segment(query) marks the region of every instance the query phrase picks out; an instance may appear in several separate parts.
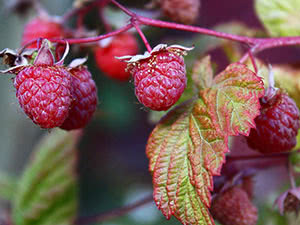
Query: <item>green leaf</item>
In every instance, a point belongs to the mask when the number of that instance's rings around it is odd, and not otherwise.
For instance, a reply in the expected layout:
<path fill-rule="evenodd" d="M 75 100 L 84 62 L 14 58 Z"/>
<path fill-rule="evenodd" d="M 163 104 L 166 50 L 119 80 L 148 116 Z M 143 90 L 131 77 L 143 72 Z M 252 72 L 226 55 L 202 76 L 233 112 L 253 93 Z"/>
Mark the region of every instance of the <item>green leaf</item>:
<path fill-rule="evenodd" d="M 147 155 L 149 159 L 149 169 L 153 174 L 154 197 L 155 202 L 166 218 L 170 218 L 172 214 L 184 224 L 200 225 L 209 225 L 214 224 L 208 209 L 210 207 L 211 197 L 210 191 L 213 191 L 213 175 L 220 175 L 221 167 L 225 160 L 225 153 L 228 152 L 228 138 L 239 134 L 248 135 L 251 127 L 255 127 L 253 119 L 259 114 L 259 99 L 264 93 L 263 84 L 260 78 L 258 77 L 244 65 L 235 63 L 229 66 L 213 80 L 213 86 L 200 91 L 199 98 L 188 101 L 179 106 L 167 114 L 154 129 L 149 138 L 146 150 Z"/>
<path fill-rule="evenodd" d="M 213 76 L 213 72 L 211 64 L 211 60 L 210 56 L 207 56 L 195 62 L 193 69 L 192 76 L 192 77 L 194 84 L 199 90 L 211 87 L 212 86 Z"/>
<path fill-rule="evenodd" d="M 10 201 L 13 199 L 18 183 L 17 178 L 4 173 L 0 172 L 0 198 L 2 198 L 6 200 Z"/>
<path fill-rule="evenodd" d="M 275 37 L 280 36 L 300 36 L 300 0 L 257 0 L 255 5 L 258 16 L 263 23 L 270 35 Z"/>
<path fill-rule="evenodd" d="M 51 133 L 46 135 L 35 149 L 31 158 L 31 161 L 25 170 L 23 175 L 20 180 L 16 193 L 13 206 L 13 218 L 16 225 L 48 225 L 52 224 L 61 225 L 71 225 L 76 215 L 77 207 L 77 177 L 75 172 L 76 154 L 76 145 L 80 136 L 80 131 L 68 132 L 57 129 L 51 131 Z"/>

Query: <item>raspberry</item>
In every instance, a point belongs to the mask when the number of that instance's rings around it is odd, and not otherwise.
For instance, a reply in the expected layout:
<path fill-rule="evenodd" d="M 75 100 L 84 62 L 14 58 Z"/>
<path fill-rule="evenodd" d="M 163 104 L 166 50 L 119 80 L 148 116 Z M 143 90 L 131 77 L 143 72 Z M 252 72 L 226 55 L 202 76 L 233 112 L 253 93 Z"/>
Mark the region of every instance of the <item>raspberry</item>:
<path fill-rule="evenodd" d="M 35 39 L 40 38 L 49 38 L 47 39 L 53 38 L 64 37 L 64 30 L 61 24 L 51 18 L 39 16 L 33 19 L 28 23 L 25 25 L 21 44 L 24 45 Z M 33 45 L 28 46 L 28 48 L 35 48 L 38 46 L 35 44 L 31 44 Z"/>
<path fill-rule="evenodd" d="M 85 66 L 80 66 L 70 70 L 72 77 L 72 90 L 73 100 L 69 114 L 68 118 L 64 122 L 60 127 L 61 128 L 67 130 L 77 129 L 82 128 L 89 122 L 97 107 L 97 90 L 96 85 L 93 79 L 91 74 Z"/>
<path fill-rule="evenodd" d="M 133 55 L 137 54 L 138 50 L 138 46 L 137 42 L 135 38 L 132 34 L 128 33 L 124 33 L 117 36 L 112 39 L 112 40 L 107 46 L 103 47 L 99 46 L 94 49 L 94 53 L 96 62 L 98 67 L 106 74 L 110 77 L 117 80 L 122 81 L 127 81 L 130 77 L 130 73 L 126 71 L 126 63 L 119 60 L 114 57 L 118 56 L 129 55 Z"/>
<path fill-rule="evenodd" d="M 64 67 L 58 66 L 40 66 L 30 65 L 23 68 L 17 75 L 14 80 L 14 85 L 17 91 L 16 95 L 19 101 L 20 106 L 33 122 L 44 128 L 52 128 L 60 126 L 68 116 L 69 108 L 71 104 L 71 75 Z"/>
<path fill-rule="evenodd" d="M 174 21 L 181 23 L 187 24 L 191 24 L 195 22 L 198 16 L 200 4 L 200 0 L 161 0 L 160 3 L 162 9 L 164 14 L 165 15 L 170 18 Z"/>
<path fill-rule="evenodd" d="M 257 221 L 258 216 L 257 215 L 257 209 L 252 203 L 249 199 L 247 193 L 242 189 L 238 187 L 232 187 L 221 193 L 212 201 L 212 205 L 210 211 L 215 219 L 216 219 L 223 225 L 255 225 Z"/>
<path fill-rule="evenodd" d="M 128 69 L 131 73 L 134 79 L 135 93 L 139 101 L 145 106 L 153 110 L 161 111 L 163 110 L 167 110 L 177 102 L 184 90 L 187 82 L 185 64 L 182 55 L 184 55 L 188 49 L 177 45 L 167 47 L 161 44 L 155 47 L 150 54 L 147 52 L 143 55 L 121 57 L 120 59 L 128 59 Z"/>
<path fill-rule="evenodd" d="M 279 90 L 273 97 L 266 96 L 260 99 L 261 107 L 261 114 L 255 118 L 256 129 L 251 129 L 250 134 L 247 138 L 248 145 L 252 148 L 257 150 L 260 152 L 265 154 L 270 153 L 277 153 L 290 151 L 296 144 L 296 137 L 300 126 L 299 115 L 299 110 L 294 102 L 287 94 L 283 93 Z"/>

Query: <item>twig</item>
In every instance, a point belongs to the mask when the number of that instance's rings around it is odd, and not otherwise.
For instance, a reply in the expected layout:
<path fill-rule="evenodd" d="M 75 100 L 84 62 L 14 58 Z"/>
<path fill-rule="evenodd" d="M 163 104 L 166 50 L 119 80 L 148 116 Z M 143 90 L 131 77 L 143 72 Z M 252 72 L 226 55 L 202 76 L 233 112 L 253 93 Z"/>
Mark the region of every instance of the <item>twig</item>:
<path fill-rule="evenodd" d="M 151 52 L 152 50 L 152 49 L 150 45 L 145 36 L 140 28 L 133 19 L 131 23 L 132 25 L 133 23 L 133 25 L 137 31 L 144 43 L 146 47 L 148 52 Z"/>
<path fill-rule="evenodd" d="M 108 33 L 103 35 L 95 36 L 97 37 L 79 38 L 63 39 L 59 39 L 53 38 L 55 39 L 48 39 L 52 42 L 61 43 L 65 43 L 66 41 L 70 44 L 78 44 L 94 42 L 111 37 L 127 31 L 133 27 L 132 23 L 127 25 L 119 29 Z"/>
<path fill-rule="evenodd" d="M 288 161 L 287 164 L 288 175 L 291 187 L 291 188 L 295 188 L 296 187 L 295 176 L 294 178 L 294 173 L 292 165 L 290 161 Z"/>
<path fill-rule="evenodd" d="M 84 225 L 92 223 L 98 223 L 112 219 L 118 217 L 122 216 L 132 211 L 137 208 L 142 206 L 153 201 L 153 196 L 151 195 L 148 196 L 132 204 L 116 209 L 112 210 L 112 211 L 101 214 L 83 218 L 79 218 L 76 222 L 75 220 L 75 225 Z"/>

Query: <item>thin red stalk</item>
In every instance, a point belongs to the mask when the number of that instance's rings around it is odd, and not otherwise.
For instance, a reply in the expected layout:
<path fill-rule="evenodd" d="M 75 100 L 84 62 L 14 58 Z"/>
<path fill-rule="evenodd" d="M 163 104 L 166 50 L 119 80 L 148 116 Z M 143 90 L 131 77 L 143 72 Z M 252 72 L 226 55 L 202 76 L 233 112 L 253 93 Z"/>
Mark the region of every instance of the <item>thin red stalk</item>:
<path fill-rule="evenodd" d="M 49 39 L 50 41 L 58 43 L 63 43 L 63 45 L 66 41 L 70 44 L 78 44 L 94 42 L 111 37 L 127 31 L 133 27 L 132 23 L 127 25 L 119 29 L 109 33 L 102 35 L 94 37 L 83 38 L 79 38 L 63 39 Z"/>
<path fill-rule="evenodd" d="M 101 5 L 99 6 L 103 7 L 107 4 L 108 4 L 110 0 L 96 0 L 90 4 L 81 8 L 72 8 L 68 11 L 62 16 L 62 21 L 66 22 L 68 20 L 73 16 L 82 12 L 85 14 L 91 10 L 96 6 L 97 6 Z"/>
<path fill-rule="evenodd" d="M 79 13 L 78 14 L 77 21 L 76 26 L 77 24 L 77 28 L 78 30 L 82 30 L 83 28 L 83 24 L 85 13 L 81 12 Z"/>
<path fill-rule="evenodd" d="M 267 49 L 272 48 L 284 46 L 287 46 L 300 45 L 300 36 L 296 36 L 294 37 L 290 37 L 274 38 L 256 39 L 257 41 L 255 42 L 260 42 L 259 46 L 252 52 L 254 53 Z"/>
<path fill-rule="evenodd" d="M 122 5 L 116 1 L 115 0 L 111 0 L 111 4 L 112 3 L 115 5 L 125 13 L 131 17 L 134 18 L 132 17 L 136 17 L 136 14 L 132 12 Z"/>
<path fill-rule="evenodd" d="M 137 19 L 140 23 L 147 25 L 152 26 L 163 28 L 175 29 L 180 30 L 193 32 L 197 33 L 201 33 L 207 35 L 214 36 L 220 38 L 226 39 L 243 43 L 252 44 L 256 43 L 254 38 L 245 37 L 226 33 L 220 32 L 215 31 L 207 29 L 194 26 L 179 24 L 171 22 L 167 22 L 159 20 L 157 20 L 141 16 L 138 16 Z"/>
<path fill-rule="evenodd" d="M 249 56 L 253 66 L 255 73 L 259 72 L 258 71 L 257 67 L 256 62 L 252 53 L 251 50 L 247 53 L 249 53 Z"/>
<path fill-rule="evenodd" d="M 115 209 L 109 212 L 93 216 L 90 217 L 80 218 L 74 223 L 77 225 L 84 225 L 94 223 L 98 223 L 122 216 L 136 209 L 137 208 L 142 206 L 153 201 L 153 196 L 151 195 L 148 196 L 132 204 L 122 207 L 118 209 Z"/>
<path fill-rule="evenodd" d="M 150 45 L 142 31 L 138 25 L 134 22 L 132 22 L 133 25 L 137 31 L 144 43 L 146 47 L 148 52 L 151 52 L 152 50 L 151 46 Z"/>
<path fill-rule="evenodd" d="M 103 7 L 99 9 L 99 16 L 103 24 L 106 31 L 106 32 L 110 32 L 112 31 L 112 27 L 111 26 L 107 21 L 104 15 L 104 11 L 103 13 L 104 9 L 103 11 L 104 8 Z"/>
<path fill-rule="evenodd" d="M 247 52 L 243 55 L 239 61 L 239 63 L 243 63 L 248 59 L 249 55 L 249 51 Z"/>
<path fill-rule="evenodd" d="M 296 184 L 294 174 L 293 168 L 290 161 L 288 161 L 287 166 L 288 174 L 291 187 L 294 188 L 296 187 Z"/>

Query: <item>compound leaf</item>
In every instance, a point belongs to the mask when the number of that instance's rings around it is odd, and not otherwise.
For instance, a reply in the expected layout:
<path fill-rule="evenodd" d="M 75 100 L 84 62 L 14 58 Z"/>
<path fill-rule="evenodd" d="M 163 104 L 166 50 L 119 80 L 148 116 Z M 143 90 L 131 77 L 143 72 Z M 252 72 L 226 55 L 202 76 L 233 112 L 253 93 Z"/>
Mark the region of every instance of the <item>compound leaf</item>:
<path fill-rule="evenodd" d="M 13 218 L 16 225 L 46 225 L 50 224 L 65 225 L 71 225 L 75 219 L 77 208 L 77 179 L 75 171 L 76 153 L 76 145 L 80 135 L 80 131 L 70 132 L 66 132 L 58 129 L 52 131 L 51 134 L 46 135 L 35 149 L 29 165 L 25 170 L 23 175 L 20 179 L 18 188 L 17 188 L 13 206 Z"/>
<path fill-rule="evenodd" d="M 202 89 L 199 94 L 199 98 L 188 101 L 177 107 L 166 115 L 154 129 L 149 138 L 146 150 L 147 155 L 150 161 L 149 168 L 153 175 L 154 199 L 158 207 L 167 219 L 173 215 L 180 220 L 183 224 L 202 225 L 212 225 L 214 222 L 209 212 L 211 197 L 210 191 L 213 191 L 213 176 L 220 174 L 221 168 L 225 160 L 225 153 L 228 152 L 228 137 L 240 134 L 248 135 L 251 128 L 255 126 L 253 119 L 259 114 L 259 99 L 264 93 L 263 84 L 260 78 L 244 65 L 236 63 L 229 66 L 213 80 L 213 84 L 211 88 Z"/>

